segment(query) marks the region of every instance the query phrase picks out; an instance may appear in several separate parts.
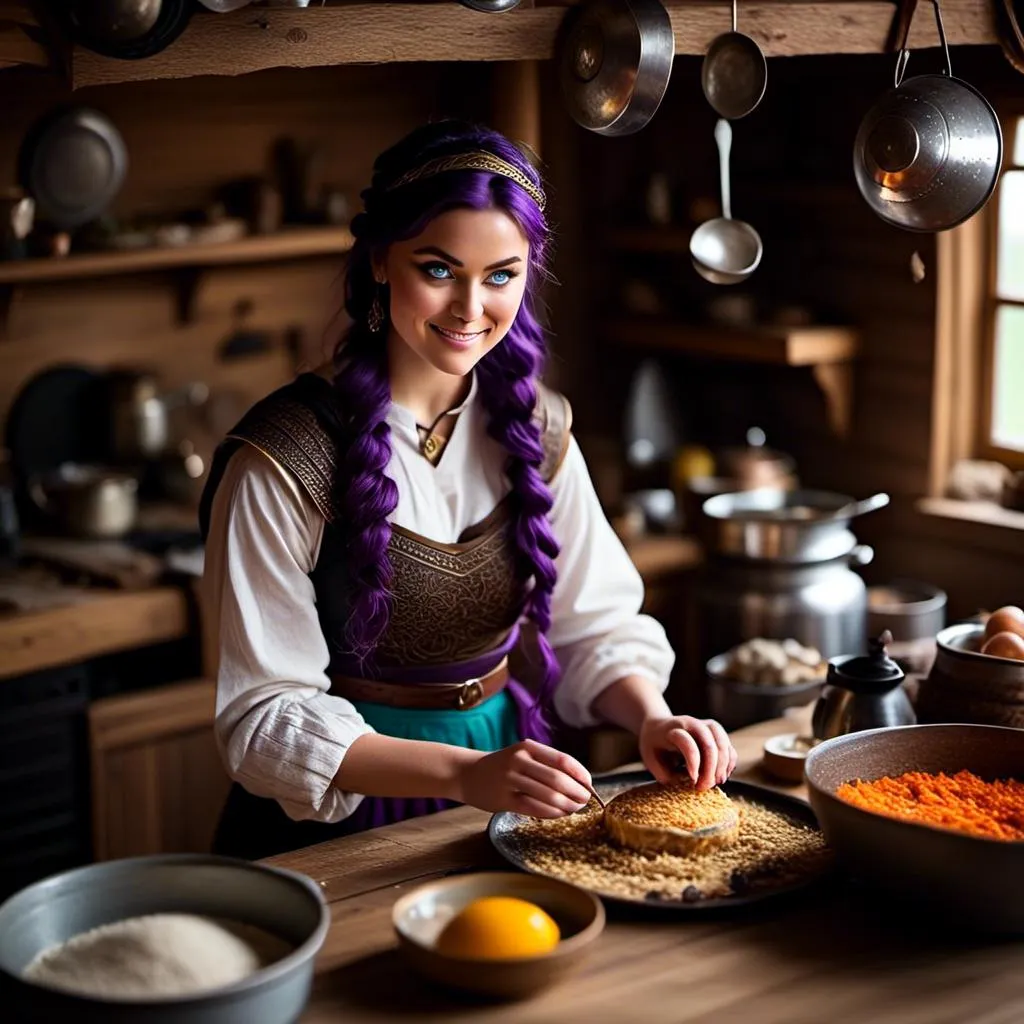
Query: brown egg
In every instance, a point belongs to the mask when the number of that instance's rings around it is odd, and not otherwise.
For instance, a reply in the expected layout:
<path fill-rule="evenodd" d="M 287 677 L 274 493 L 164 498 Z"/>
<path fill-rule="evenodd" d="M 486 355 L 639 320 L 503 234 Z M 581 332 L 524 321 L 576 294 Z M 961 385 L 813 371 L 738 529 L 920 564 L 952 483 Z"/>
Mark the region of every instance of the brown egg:
<path fill-rule="evenodd" d="M 982 647 L 981 653 L 986 655 L 1024 661 L 1024 637 L 1020 636 L 1015 633 L 1009 631 L 998 633 L 987 640 Z"/>
<path fill-rule="evenodd" d="M 1005 606 L 994 610 L 986 622 L 984 633 L 984 637 L 986 641 L 1001 633 L 1007 632 L 1015 634 L 1024 640 L 1024 612 L 1021 608 L 1014 606 Z"/>

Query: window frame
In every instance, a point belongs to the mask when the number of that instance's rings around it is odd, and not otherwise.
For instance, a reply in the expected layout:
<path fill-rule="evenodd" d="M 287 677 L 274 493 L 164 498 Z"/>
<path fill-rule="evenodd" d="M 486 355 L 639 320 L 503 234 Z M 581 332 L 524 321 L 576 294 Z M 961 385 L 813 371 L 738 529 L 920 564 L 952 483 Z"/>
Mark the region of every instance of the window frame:
<path fill-rule="evenodd" d="M 988 228 L 982 339 L 981 343 L 980 392 L 977 405 L 977 455 L 982 458 L 1001 462 L 1015 469 L 1024 469 L 1024 451 L 1002 447 L 992 443 L 992 420 L 994 409 L 994 379 L 997 311 L 1004 305 L 1024 309 L 1024 299 L 1000 299 L 997 292 L 1000 187 L 996 191 L 985 212 Z M 1011 169 L 1024 173 L 1024 163 L 1019 164 L 1012 162 L 1018 134 L 1024 119 L 1024 102 L 1001 104 L 999 112 L 1004 138 L 1004 153 L 1002 173 Z"/>

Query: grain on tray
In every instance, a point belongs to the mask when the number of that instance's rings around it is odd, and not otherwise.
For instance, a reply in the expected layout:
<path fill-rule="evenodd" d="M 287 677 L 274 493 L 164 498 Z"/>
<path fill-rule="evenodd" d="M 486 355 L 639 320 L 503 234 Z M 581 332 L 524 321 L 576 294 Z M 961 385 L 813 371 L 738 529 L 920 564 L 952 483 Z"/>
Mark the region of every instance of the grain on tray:
<path fill-rule="evenodd" d="M 691 903 L 704 899 L 746 895 L 786 886 L 824 872 L 832 858 L 819 831 L 768 807 L 734 797 L 740 816 L 739 834 L 734 844 L 685 857 L 667 853 L 644 853 L 619 847 L 605 832 L 599 807 L 593 803 L 578 814 L 551 820 L 525 818 L 512 839 L 525 863 L 534 870 L 609 896 Z"/>

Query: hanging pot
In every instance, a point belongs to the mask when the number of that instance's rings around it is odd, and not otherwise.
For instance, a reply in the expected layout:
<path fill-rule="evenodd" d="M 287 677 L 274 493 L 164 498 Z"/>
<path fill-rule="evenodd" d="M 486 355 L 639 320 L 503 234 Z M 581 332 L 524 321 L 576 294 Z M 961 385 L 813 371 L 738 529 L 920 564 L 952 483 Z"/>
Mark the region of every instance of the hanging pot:
<path fill-rule="evenodd" d="M 645 126 L 656 112 L 666 91 L 672 67 L 675 43 L 670 17 L 660 0 L 585 0 L 566 17 L 565 32 L 560 38 L 558 55 L 563 96 L 570 114 L 581 126 L 602 135 L 619 136 L 635 133 Z"/>
<path fill-rule="evenodd" d="M 104 56 L 122 59 L 142 59 L 156 54 L 170 46 L 185 29 L 194 11 L 194 0 L 77 0 L 69 5 L 68 15 L 75 40 L 83 46 Z M 148 28 L 142 29 L 153 15 L 154 8 L 156 13 Z M 108 14 L 106 20 L 100 18 L 96 12 Z"/>
<path fill-rule="evenodd" d="M 894 88 L 881 98 L 862 121 L 854 146 L 854 170 L 859 190 L 876 214 L 888 223 L 911 231 L 934 232 L 956 227 L 982 208 L 994 190 L 1002 160 L 1002 136 L 998 118 L 988 101 L 971 85 L 953 77 L 938 0 L 932 0 L 946 64 L 946 73 L 917 76 L 903 82 L 909 55 L 906 44 L 915 1 L 911 2 L 897 62 Z"/>
<path fill-rule="evenodd" d="M 115 125 L 98 111 L 83 107 L 62 107 L 50 112 L 33 124 L 19 148 L 18 166 L 21 185 L 34 197 L 40 219 L 64 231 L 78 227 L 101 215 L 117 195 L 127 170 L 127 151 L 123 140 Z"/>
<path fill-rule="evenodd" d="M 462 5 L 474 10 L 485 13 L 499 13 L 511 10 L 518 6 L 521 0 L 459 0 Z"/>

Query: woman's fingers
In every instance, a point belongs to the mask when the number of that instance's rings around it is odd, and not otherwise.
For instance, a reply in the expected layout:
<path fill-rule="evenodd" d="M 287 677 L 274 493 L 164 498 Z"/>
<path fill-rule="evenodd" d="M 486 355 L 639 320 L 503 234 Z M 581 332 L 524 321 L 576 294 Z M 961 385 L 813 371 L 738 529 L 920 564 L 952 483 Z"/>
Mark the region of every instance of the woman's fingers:
<path fill-rule="evenodd" d="M 717 755 L 715 783 L 719 785 L 725 782 L 734 767 L 733 760 L 735 752 L 726 732 L 719 722 L 712 720 L 706 720 L 705 724 L 711 733 L 717 748 Z"/>
<path fill-rule="evenodd" d="M 538 782 L 550 791 L 558 793 L 580 805 L 584 804 L 590 800 L 590 792 L 588 788 L 582 785 L 574 778 L 556 768 L 531 760 L 525 760 L 520 764 L 516 766 L 516 770 L 522 775 Z"/>
<path fill-rule="evenodd" d="M 551 805 L 527 795 L 521 793 L 513 795 L 513 804 L 510 809 L 517 813 L 539 818 L 554 819 L 565 816 L 565 812 Z"/>
<path fill-rule="evenodd" d="M 697 748 L 698 765 L 696 773 L 687 759 L 687 765 L 697 790 L 704 790 L 714 785 L 717 776 L 718 746 L 712 731 L 705 723 L 694 719 L 689 719 L 685 730 L 674 730 L 669 734 L 674 737 L 681 733 L 685 734 Z M 680 746 L 681 752 L 685 753 Z"/>
<path fill-rule="evenodd" d="M 565 793 L 560 789 L 525 772 L 515 771 L 508 776 L 507 783 L 514 792 L 519 792 L 558 809 L 563 814 L 571 813 L 580 809 L 589 801 L 589 793 L 585 793 L 583 799 L 578 799 Z"/>
<path fill-rule="evenodd" d="M 666 739 L 672 744 L 672 748 L 678 751 L 682 757 L 689 776 L 696 786 L 701 764 L 701 757 L 700 750 L 696 742 L 683 727 L 678 727 L 668 732 Z"/>

